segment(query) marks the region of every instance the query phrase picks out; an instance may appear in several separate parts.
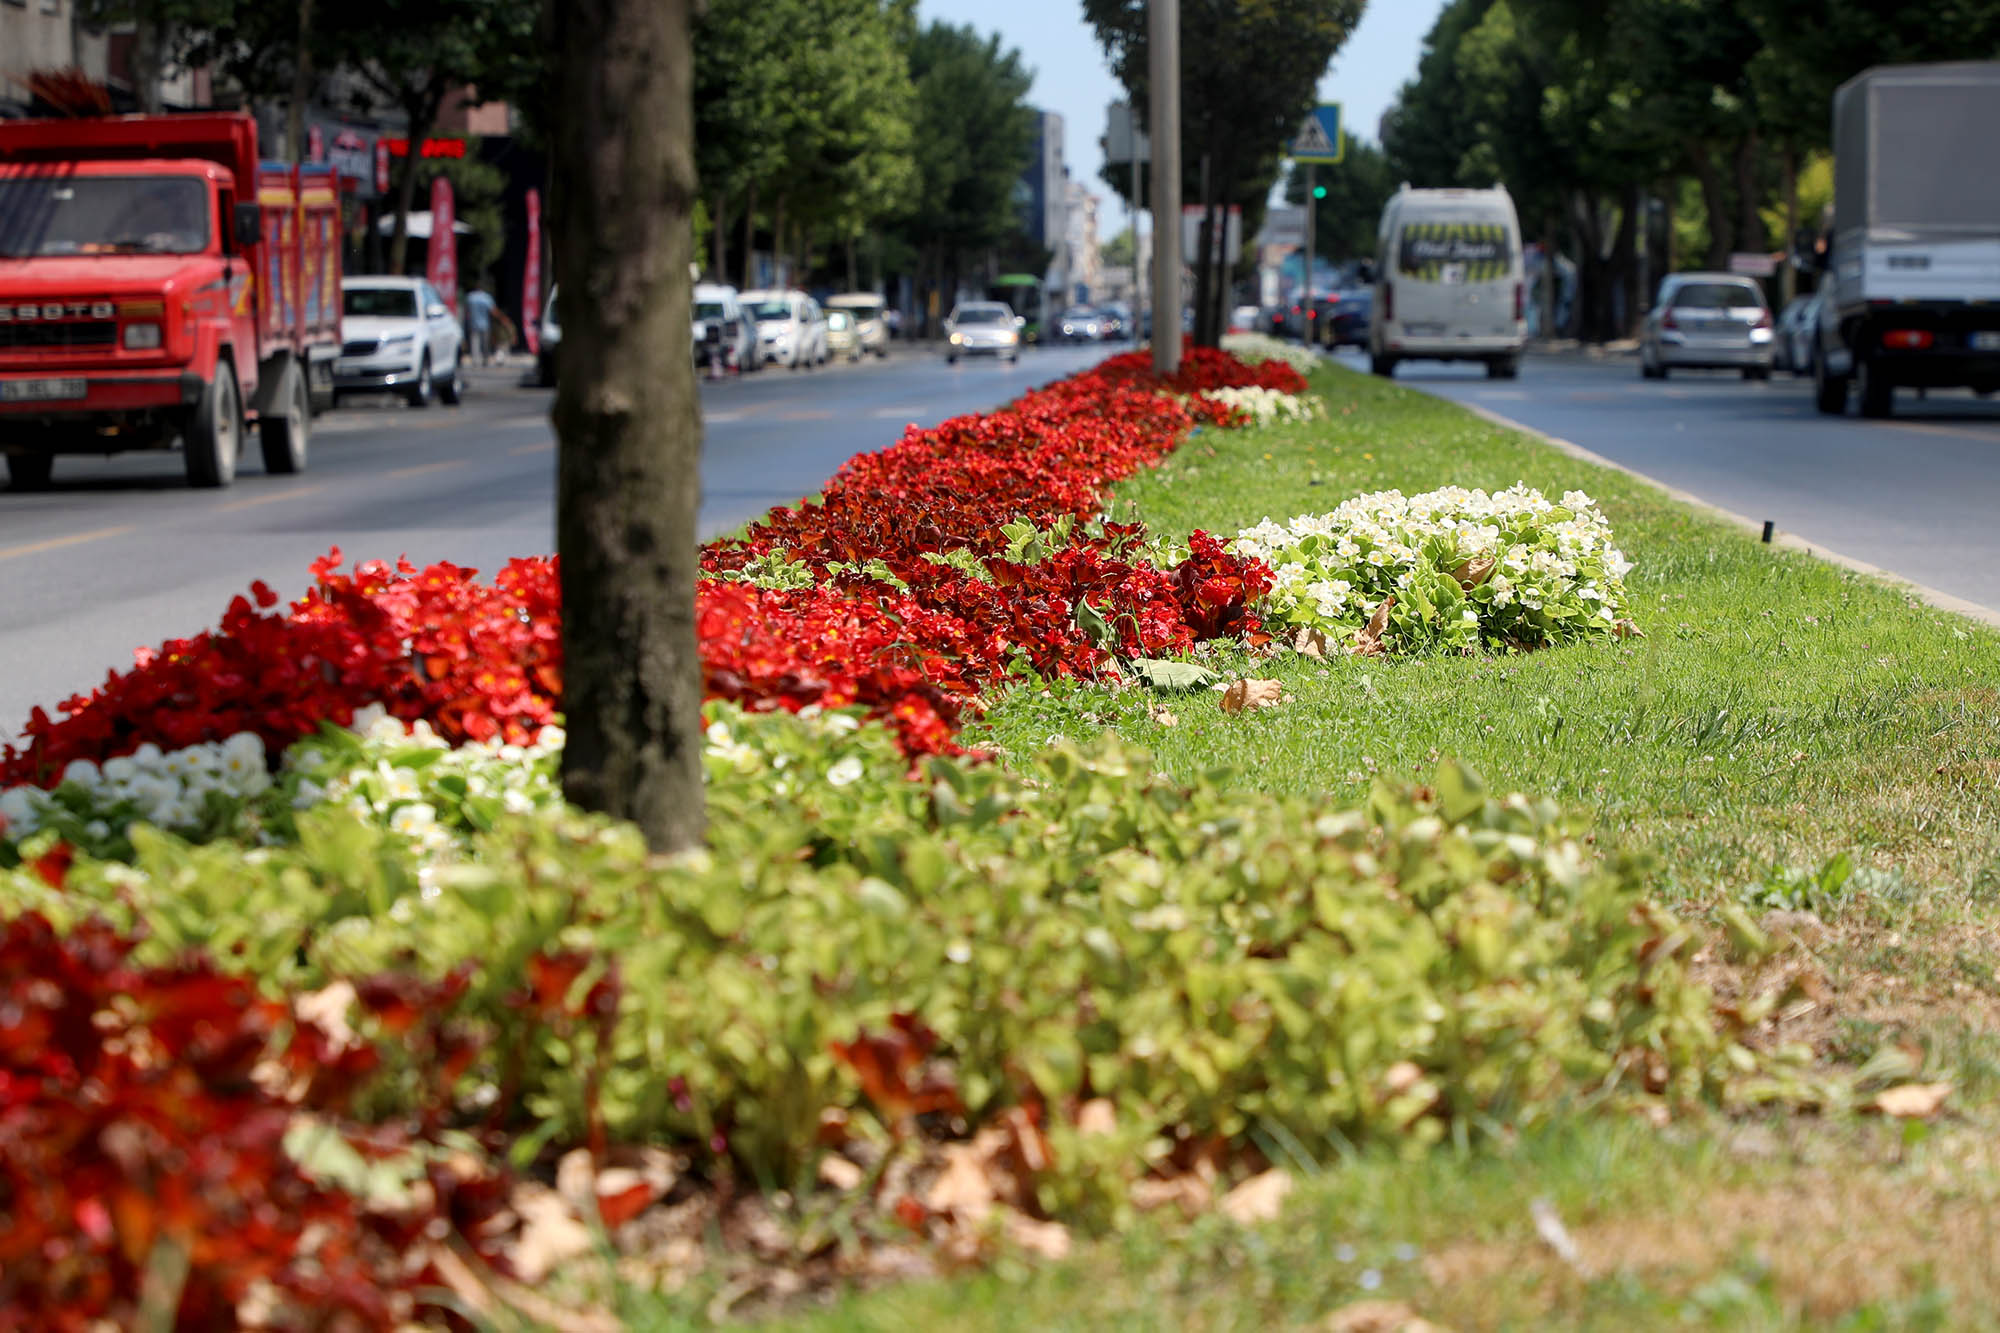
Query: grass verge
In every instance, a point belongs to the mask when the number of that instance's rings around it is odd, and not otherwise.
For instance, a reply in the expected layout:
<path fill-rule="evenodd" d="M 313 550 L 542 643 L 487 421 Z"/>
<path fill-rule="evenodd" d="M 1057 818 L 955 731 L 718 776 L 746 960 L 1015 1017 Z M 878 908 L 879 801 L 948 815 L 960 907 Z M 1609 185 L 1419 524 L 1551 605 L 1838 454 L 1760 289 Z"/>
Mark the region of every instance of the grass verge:
<path fill-rule="evenodd" d="M 1324 510 L 1363 490 L 1530 484 L 1550 493 L 1579 487 L 1598 499 L 1637 566 L 1627 580 L 1645 640 L 1514 656 L 1400 661 L 1223 655 L 1209 663 L 1226 673 L 1281 679 L 1292 700 L 1280 708 L 1226 718 L 1212 693 L 1174 698 L 1078 685 L 1023 689 L 999 703 L 966 739 L 1015 755 L 1108 728 L 1150 746 L 1161 769 L 1184 778 L 1224 766 L 1250 789 L 1353 797 L 1377 770 L 1419 774 L 1442 754 L 1466 759 L 1497 787 L 1546 794 L 1595 817 L 1600 842 L 1655 855 L 1657 895 L 1683 908 L 1807 906 L 1791 950 L 1817 986 L 1773 1039 L 1807 1040 L 1827 1062 L 1856 1062 L 1888 1046 L 1957 1087 L 1952 1114 L 1934 1126 L 1774 1117 L 1650 1127 L 1602 1121 L 1561 1125 L 1496 1155 L 1329 1163 L 1295 1194 L 1280 1225 L 1246 1231 L 1211 1216 L 1184 1228 L 1148 1224 L 1053 1267 L 1012 1269 L 858 1295 L 786 1326 L 812 1328 L 1396 1328 L 1335 1315 L 1359 1301 L 1395 1303 L 1449 1328 L 2000 1328 L 2000 1170 L 1994 1169 L 1992 1093 L 2000 1089 L 2000 981 L 1995 969 L 1993 896 L 2000 885 L 2000 637 L 1819 561 L 1763 546 L 1623 475 L 1586 464 L 1415 391 L 1327 367 L 1314 378 L 1329 421 L 1199 436 L 1162 467 L 1123 484 L 1116 505 L 1165 537 Z M 1846 853 L 1862 871 L 1817 890 L 1779 872 Z M 1536 1200 L 1564 1221 L 1576 1251 L 1565 1259 L 1535 1223 Z M 682 1299 L 634 1310 L 634 1327 L 681 1327 Z M 1717 985 L 1738 984 L 1717 953 Z"/>

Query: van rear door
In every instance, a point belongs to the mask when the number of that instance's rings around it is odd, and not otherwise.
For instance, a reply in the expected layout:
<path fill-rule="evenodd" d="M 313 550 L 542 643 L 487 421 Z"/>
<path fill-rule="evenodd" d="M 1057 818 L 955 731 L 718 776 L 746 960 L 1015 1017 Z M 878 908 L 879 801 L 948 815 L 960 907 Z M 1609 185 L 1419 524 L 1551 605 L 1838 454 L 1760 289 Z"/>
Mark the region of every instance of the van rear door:
<path fill-rule="evenodd" d="M 1464 336 L 1509 336 L 1515 333 L 1512 302 L 1516 247 L 1512 226 L 1504 219 L 1488 214 L 1459 213 L 1412 218 L 1403 223 L 1398 243 L 1397 312 L 1405 334 L 1412 338 Z"/>

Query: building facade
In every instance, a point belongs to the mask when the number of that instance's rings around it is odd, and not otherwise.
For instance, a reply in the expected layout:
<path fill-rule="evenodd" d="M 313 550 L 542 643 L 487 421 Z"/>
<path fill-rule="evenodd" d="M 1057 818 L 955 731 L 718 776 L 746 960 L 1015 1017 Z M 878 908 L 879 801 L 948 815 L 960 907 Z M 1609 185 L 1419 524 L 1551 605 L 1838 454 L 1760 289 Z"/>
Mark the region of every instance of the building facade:
<path fill-rule="evenodd" d="M 0 116 L 25 116 L 54 109 L 37 100 L 35 75 L 76 75 L 105 90 L 114 111 L 134 111 L 142 100 L 134 81 L 132 24 L 126 23 L 96 28 L 81 21 L 75 0 L 0 0 Z M 158 96 L 165 108 L 182 110 L 204 107 L 212 103 L 212 86 L 206 70 L 168 70 L 158 79 Z"/>

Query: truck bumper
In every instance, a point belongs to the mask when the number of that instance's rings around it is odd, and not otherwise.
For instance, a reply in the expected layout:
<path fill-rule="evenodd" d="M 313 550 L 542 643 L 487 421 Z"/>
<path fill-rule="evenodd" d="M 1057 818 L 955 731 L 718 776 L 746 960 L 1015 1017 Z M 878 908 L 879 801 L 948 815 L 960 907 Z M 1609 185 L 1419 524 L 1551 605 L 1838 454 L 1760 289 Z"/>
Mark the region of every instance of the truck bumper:
<path fill-rule="evenodd" d="M 2000 389 L 2000 352 L 1972 352 L 1961 349 L 1937 351 L 1897 351 L 1881 349 L 1873 353 L 1876 363 L 1891 382 L 1899 386 L 1933 388 L 1969 387 L 1984 392 Z"/>
<path fill-rule="evenodd" d="M 32 371 L 0 370 L 0 417 L 11 419 L 31 418 L 64 422 L 190 407 L 199 402 L 206 385 L 194 372 L 150 370 L 118 371 L 90 370 L 64 374 L 57 370 L 40 369 Z"/>

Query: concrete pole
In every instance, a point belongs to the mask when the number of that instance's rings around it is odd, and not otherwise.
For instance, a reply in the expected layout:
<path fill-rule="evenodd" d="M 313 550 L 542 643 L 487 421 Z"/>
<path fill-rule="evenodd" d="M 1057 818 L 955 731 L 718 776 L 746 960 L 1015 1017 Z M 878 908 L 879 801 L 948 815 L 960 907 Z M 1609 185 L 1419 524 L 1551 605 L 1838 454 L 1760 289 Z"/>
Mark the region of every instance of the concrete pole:
<path fill-rule="evenodd" d="M 1146 301 L 1147 276 L 1140 269 L 1141 246 L 1140 237 L 1140 177 L 1141 157 L 1138 146 L 1139 136 L 1136 103 L 1128 99 L 1128 114 L 1130 118 L 1131 172 L 1129 219 L 1132 247 L 1133 301 L 1133 321 L 1129 334 L 1136 345 L 1140 340 Z"/>
<path fill-rule="evenodd" d="M 1153 368 L 1161 376 L 1176 374 L 1180 366 L 1182 346 L 1181 310 L 1182 300 L 1179 13 L 1179 0 L 1150 0 L 1148 17 L 1154 268 Z"/>
<path fill-rule="evenodd" d="M 1315 198 L 1315 164 L 1309 161 L 1306 165 L 1305 194 L 1304 275 L 1304 298 L 1301 320 L 1301 340 L 1310 344 L 1315 334 L 1312 303 L 1313 287 L 1314 246 L 1316 223 Z"/>

